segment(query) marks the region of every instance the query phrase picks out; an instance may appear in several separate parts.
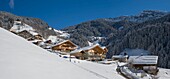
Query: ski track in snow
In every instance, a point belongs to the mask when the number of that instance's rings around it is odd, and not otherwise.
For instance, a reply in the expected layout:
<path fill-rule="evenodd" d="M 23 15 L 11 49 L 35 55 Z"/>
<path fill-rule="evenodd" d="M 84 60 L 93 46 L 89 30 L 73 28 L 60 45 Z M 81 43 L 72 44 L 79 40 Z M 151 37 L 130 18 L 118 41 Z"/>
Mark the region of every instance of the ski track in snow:
<path fill-rule="evenodd" d="M 110 79 L 102 75 L 97 73 L 98 72 L 95 72 L 83 67 L 76 64 L 72 63 L 73 64 L 80 68 L 85 70 L 91 73 L 96 75 L 96 76 L 106 79 Z"/>

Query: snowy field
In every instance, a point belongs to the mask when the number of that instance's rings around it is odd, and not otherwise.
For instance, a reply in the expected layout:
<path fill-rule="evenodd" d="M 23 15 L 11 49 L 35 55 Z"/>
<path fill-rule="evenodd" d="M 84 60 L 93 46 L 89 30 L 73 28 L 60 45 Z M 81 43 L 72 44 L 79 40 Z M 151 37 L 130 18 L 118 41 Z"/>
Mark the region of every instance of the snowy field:
<path fill-rule="evenodd" d="M 115 64 L 117 63 L 108 65 L 102 64 L 101 64 L 94 62 L 87 61 L 85 60 L 71 59 L 71 62 L 78 67 L 79 67 L 91 73 L 92 73 L 97 76 L 101 77 L 105 79 L 125 79 L 125 78 L 118 74 L 116 71 L 117 65 Z M 69 59 L 65 59 L 68 61 L 69 61 Z"/>
<path fill-rule="evenodd" d="M 115 78 L 118 79 L 123 79 L 123 77 L 119 75 L 113 70 L 114 66 L 106 66 L 94 63 L 88 62 L 83 62 L 85 63 L 80 62 L 78 65 L 74 63 L 70 63 L 70 62 L 59 57 L 55 54 L 49 52 L 39 47 L 28 42 L 24 39 L 5 30 L 1 28 L 0 29 L 0 79 L 111 79 Z"/>
<path fill-rule="evenodd" d="M 160 79 L 170 79 L 170 69 L 167 69 L 159 68 L 159 71 L 157 77 Z"/>

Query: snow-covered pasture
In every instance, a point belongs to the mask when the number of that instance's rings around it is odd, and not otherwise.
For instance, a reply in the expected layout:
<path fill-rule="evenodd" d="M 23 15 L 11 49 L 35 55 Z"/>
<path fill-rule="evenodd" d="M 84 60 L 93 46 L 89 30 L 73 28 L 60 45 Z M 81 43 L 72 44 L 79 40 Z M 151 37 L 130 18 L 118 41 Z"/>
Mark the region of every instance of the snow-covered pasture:
<path fill-rule="evenodd" d="M 88 62 L 82 63 L 78 65 L 74 63 L 70 63 L 70 62 L 61 58 L 54 53 L 51 53 L 27 41 L 24 38 L 20 37 L 1 28 L 0 29 L 0 79 L 112 79 L 114 78 L 119 79 L 123 79 L 123 77 L 115 73 L 117 72 L 112 69 L 115 67 L 109 66 L 111 67 L 107 67 L 103 65 L 95 64 Z"/>

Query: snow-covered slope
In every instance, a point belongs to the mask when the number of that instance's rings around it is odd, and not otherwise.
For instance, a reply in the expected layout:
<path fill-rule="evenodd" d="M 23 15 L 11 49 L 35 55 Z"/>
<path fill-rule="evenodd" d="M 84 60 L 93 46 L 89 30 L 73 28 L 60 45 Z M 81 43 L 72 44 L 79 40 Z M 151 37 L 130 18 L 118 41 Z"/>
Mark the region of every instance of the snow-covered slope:
<path fill-rule="evenodd" d="M 116 66 L 116 62 L 115 64 L 107 65 L 97 63 L 85 61 L 83 61 L 77 60 L 81 62 L 82 63 L 74 64 L 77 66 L 81 68 L 90 72 L 90 73 L 94 73 L 96 75 L 105 79 L 125 79 L 125 78 L 116 72 L 117 64 Z"/>
<path fill-rule="evenodd" d="M 54 43 L 58 43 L 64 40 L 60 38 L 59 38 L 56 36 L 50 36 L 46 39 L 49 40 L 51 40 L 53 44 Z"/>
<path fill-rule="evenodd" d="M 25 30 L 29 32 L 30 34 L 34 35 L 38 35 L 38 33 L 36 33 L 34 29 L 30 26 L 26 24 L 21 22 L 22 21 L 14 21 L 13 27 L 9 30 L 17 33 L 24 31 Z"/>
<path fill-rule="evenodd" d="M 28 42 L 24 39 L 1 28 L 0 29 L 0 79 L 103 79 L 102 77 L 95 75 L 81 68 L 76 66 L 69 62 L 59 58 L 57 55 L 47 52 L 47 51 Z"/>
<path fill-rule="evenodd" d="M 64 31 L 54 29 L 55 32 L 60 34 L 59 35 L 59 36 L 65 38 L 70 38 L 70 34 Z"/>
<path fill-rule="evenodd" d="M 116 64 L 106 65 L 96 63 L 85 61 L 78 60 L 76 59 L 72 59 L 72 63 L 67 60 L 61 58 L 57 55 L 49 52 L 25 40 L 24 38 L 20 37 L 1 28 L 0 29 L 0 79 L 124 79 L 124 77 L 123 77 L 116 72 Z M 168 69 L 161 69 L 160 67 L 160 71 L 158 74 L 159 79 L 168 79 L 170 78 Z"/>

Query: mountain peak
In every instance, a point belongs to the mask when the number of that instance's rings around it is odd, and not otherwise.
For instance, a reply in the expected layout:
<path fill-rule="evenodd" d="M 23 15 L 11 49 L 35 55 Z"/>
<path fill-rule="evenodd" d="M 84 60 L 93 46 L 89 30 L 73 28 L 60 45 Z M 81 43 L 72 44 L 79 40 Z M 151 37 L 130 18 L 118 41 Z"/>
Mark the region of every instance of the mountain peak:
<path fill-rule="evenodd" d="M 167 11 L 155 10 L 144 10 L 140 13 L 169 13 Z"/>
<path fill-rule="evenodd" d="M 143 11 L 139 14 L 136 16 L 145 17 L 161 17 L 169 13 L 165 11 L 155 10 L 145 10 Z"/>

